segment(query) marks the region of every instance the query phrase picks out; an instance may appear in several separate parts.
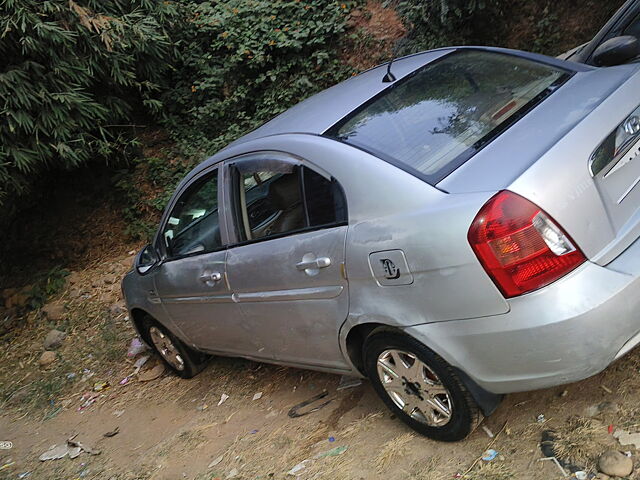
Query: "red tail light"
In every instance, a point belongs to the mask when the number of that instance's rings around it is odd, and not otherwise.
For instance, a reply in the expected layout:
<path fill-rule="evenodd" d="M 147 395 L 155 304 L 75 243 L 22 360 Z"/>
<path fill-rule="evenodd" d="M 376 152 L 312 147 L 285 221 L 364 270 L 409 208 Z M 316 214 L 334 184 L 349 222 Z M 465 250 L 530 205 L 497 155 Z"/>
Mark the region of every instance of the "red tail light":
<path fill-rule="evenodd" d="M 501 191 L 486 203 L 474 219 L 468 234 L 468 240 L 482 265 L 506 298 L 517 296 L 544 287 L 570 272 L 586 260 L 582 253 L 563 230 L 543 211 L 533 203 L 518 195 L 508 191 Z"/>

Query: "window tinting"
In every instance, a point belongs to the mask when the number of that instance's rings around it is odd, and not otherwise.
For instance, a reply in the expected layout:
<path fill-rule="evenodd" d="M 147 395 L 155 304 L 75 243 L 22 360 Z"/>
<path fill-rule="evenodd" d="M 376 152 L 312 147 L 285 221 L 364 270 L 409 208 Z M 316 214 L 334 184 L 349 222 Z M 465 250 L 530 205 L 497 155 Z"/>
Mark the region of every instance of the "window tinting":
<path fill-rule="evenodd" d="M 214 173 L 197 181 L 182 194 L 171 213 L 163 232 L 163 237 L 170 257 L 187 255 L 199 252 L 206 252 L 216 250 L 222 246 L 221 242 L 218 215 L 217 190 L 217 169 Z"/>
<path fill-rule="evenodd" d="M 241 236 L 241 241 L 253 240 L 273 236 L 278 236 L 310 228 L 328 226 L 346 221 L 346 206 L 341 189 L 335 180 L 329 180 L 308 168 L 284 162 L 260 162 L 249 161 L 240 163 L 233 169 L 236 180 L 236 223 Z"/>
<path fill-rule="evenodd" d="M 309 225 L 316 226 L 346 222 L 346 207 L 343 194 L 338 183 L 334 180 L 329 180 L 312 170 L 305 168 L 303 170 L 304 189 L 307 206 Z"/>
<path fill-rule="evenodd" d="M 390 87 L 327 131 L 327 135 L 371 152 L 416 172 L 430 182 L 437 183 L 569 78 L 569 74 L 563 70 L 512 55 L 473 50 L 462 50 L 448 55 L 428 65 Z"/>

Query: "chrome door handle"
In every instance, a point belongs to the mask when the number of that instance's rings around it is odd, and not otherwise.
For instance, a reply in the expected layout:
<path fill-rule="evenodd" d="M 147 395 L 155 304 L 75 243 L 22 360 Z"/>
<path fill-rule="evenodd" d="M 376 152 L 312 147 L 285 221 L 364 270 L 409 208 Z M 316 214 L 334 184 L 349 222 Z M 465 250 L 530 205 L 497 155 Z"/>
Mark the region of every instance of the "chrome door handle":
<path fill-rule="evenodd" d="M 221 273 L 217 272 L 214 272 L 210 273 L 206 273 L 202 274 L 199 278 L 202 282 L 207 283 L 214 282 L 219 282 L 222 278 L 222 277 Z"/>
<path fill-rule="evenodd" d="M 325 268 L 331 265 L 331 259 L 327 257 L 320 257 L 313 260 L 307 261 L 302 261 L 296 264 L 296 268 L 299 270 L 316 269 Z"/>

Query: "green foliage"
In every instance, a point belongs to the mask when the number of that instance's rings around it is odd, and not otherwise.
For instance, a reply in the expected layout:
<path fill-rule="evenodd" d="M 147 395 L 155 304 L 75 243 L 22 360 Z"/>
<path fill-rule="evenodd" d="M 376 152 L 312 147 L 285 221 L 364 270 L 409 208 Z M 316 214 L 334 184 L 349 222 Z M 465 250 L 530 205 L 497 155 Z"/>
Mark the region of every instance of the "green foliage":
<path fill-rule="evenodd" d="M 155 232 L 160 214 L 165 207 L 174 189 L 180 181 L 193 166 L 193 162 L 187 162 L 178 157 L 170 157 L 170 152 L 164 151 L 162 157 L 145 157 L 134 160 L 130 170 L 121 170 L 114 178 L 114 184 L 123 197 L 125 206 L 123 212 L 127 224 L 126 235 L 137 240 L 141 239 L 149 241 Z"/>
<path fill-rule="evenodd" d="M 130 136 L 122 124 L 130 124 L 136 109 L 159 110 L 162 105 L 155 96 L 164 80 L 173 49 L 166 32 L 176 12 L 173 3 L 144 0 L 0 0 L 0 56 L 3 60 L 0 70 L 0 193 L 0 206 L 7 196 L 26 192 L 33 178 L 52 168 L 73 168 L 96 158 L 110 159 L 131 149 Z"/>
<path fill-rule="evenodd" d="M 29 297 L 28 304 L 31 309 L 35 309 L 39 308 L 45 304 L 48 298 L 54 295 L 63 289 L 66 284 L 66 278 L 69 274 L 69 271 L 58 266 L 54 266 L 51 270 L 40 275 L 37 279 L 28 295 Z"/>
<path fill-rule="evenodd" d="M 409 32 L 402 46 L 403 54 L 445 46 L 456 45 L 494 45 L 499 44 L 504 32 L 501 19 L 507 0 L 436 0 L 427 2 L 418 0 L 401 0 L 397 6 L 397 11 L 409 25 Z"/>
<path fill-rule="evenodd" d="M 172 87 L 162 98 L 167 107 L 165 124 L 188 156 L 210 155 L 233 140 L 308 96 L 348 76 L 352 72 L 340 62 L 340 39 L 346 28 L 347 15 L 354 2 L 339 2 L 328 0 L 230 0 L 223 2 L 183 2 L 181 13 L 183 22 L 175 36 L 181 57 L 173 74 Z"/>

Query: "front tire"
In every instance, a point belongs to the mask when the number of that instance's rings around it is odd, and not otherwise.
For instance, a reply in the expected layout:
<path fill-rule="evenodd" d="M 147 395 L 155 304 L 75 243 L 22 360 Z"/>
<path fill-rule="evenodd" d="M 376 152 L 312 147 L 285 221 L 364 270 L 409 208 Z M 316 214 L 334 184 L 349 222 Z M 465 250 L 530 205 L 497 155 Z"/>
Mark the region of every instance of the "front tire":
<path fill-rule="evenodd" d="M 150 345 L 160 356 L 166 365 L 179 376 L 186 379 L 192 378 L 200 372 L 204 367 L 206 360 L 206 356 L 191 349 L 159 323 L 152 319 L 148 319 L 145 323 L 145 338 L 149 340 Z"/>
<path fill-rule="evenodd" d="M 435 440 L 444 441 L 458 441 L 467 437 L 478 425 L 482 419 L 479 408 L 452 368 L 440 357 L 425 346 L 413 338 L 398 332 L 388 331 L 380 331 L 369 336 L 364 343 L 364 358 L 366 372 L 378 394 L 387 406 L 404 422 L 417 432 Z"/>

